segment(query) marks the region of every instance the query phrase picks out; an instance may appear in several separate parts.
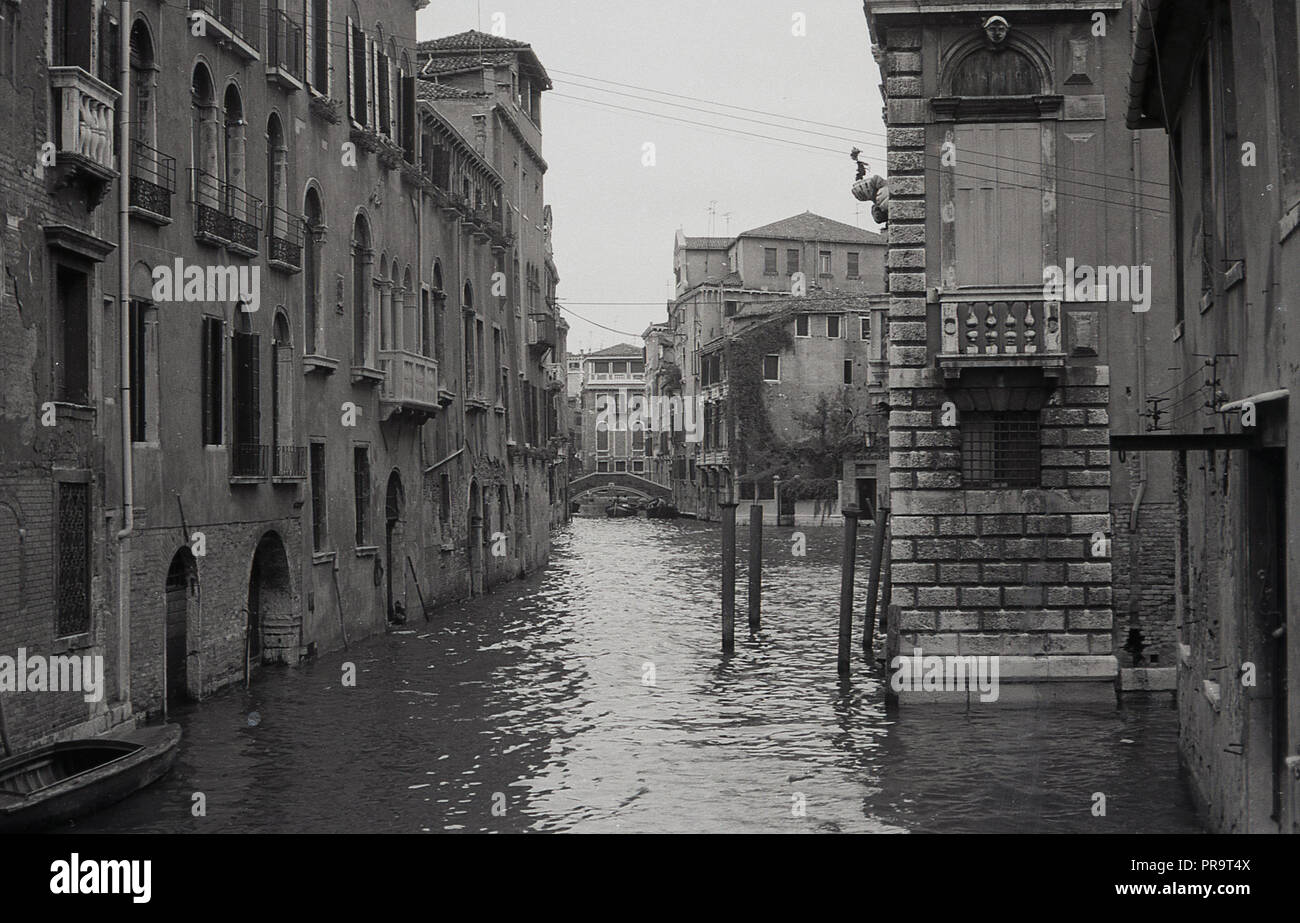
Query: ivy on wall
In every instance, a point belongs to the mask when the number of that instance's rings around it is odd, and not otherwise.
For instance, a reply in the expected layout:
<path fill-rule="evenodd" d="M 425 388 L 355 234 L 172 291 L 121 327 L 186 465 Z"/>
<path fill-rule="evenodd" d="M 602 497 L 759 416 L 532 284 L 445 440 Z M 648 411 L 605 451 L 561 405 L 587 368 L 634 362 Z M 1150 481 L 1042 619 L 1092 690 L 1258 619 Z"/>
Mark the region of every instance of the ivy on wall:
<path fill-rule="evenodd" d="M 728 388 L 725 415 L 731 458 L 740 470 L 765 477 L 775 472 L 783 478 L 782 492 L 793 499 L 835 499 L 842 460 L 863 449 L 866 419 L 853 405 L 849 391 L 818 395 L 809 410 L 793 415 L 805 435 L 796 441 L 779 438 L 773 430 L 766 399 L 769 389 L 763 379 L 763 358 L 770 354 L 782 355 L 793 349 L 792 312 L 786 311 L 731 338 L 725 347 Z"/>

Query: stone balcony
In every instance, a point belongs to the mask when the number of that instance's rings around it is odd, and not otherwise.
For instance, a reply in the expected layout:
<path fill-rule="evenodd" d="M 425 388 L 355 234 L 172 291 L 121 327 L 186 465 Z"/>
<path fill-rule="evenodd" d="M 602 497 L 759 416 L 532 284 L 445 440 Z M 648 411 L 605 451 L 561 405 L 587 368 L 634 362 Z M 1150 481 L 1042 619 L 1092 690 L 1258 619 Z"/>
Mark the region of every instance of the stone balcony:
<path fill-rule="evenodd" d="M 53 93 L 56 124 L 54 142 L 56 151 L 55 168 L 58 185 L 75 185 L 85 190 L 92 208 L 97 205 L 110 183 L 119 175 L 115 151 L 115 109 L 120 93 L 79 67 L 73 65 L 48 68 Z"/>
<path fill-rule="evenodd" d="M 384 375 L 380 388 L 380 401 L 385 419 L 400 411 L 427 416 L 436 413 L 439 408 L 438 360 L 403 350 L 382 350 L 379 354 L 379 365 Z"/>
<path fill-rule="evenodd" d="M 1067 362 L 1062 342 L 1061 303 L 1043 299 L 1041 292 L 971 293 L 941 294 L 941 346 L 937 361 L 947 378 L 958 378 L 964 368 L 1039 368 L 1048 377 L 1056 377 Z"/>

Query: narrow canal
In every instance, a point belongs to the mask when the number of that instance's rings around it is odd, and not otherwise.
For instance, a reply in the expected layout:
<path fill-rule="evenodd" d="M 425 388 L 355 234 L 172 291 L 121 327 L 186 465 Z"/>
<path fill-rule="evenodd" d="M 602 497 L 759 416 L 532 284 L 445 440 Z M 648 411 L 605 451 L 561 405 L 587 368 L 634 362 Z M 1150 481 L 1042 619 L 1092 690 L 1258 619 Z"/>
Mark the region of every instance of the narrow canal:
<path fill-rule="evenodd" d="M 83 831 L 260 832 L 624 831 L 628 832 L 909 831 L 946 832 L 1195 832 L 1198 825 L 1176 757 L 1176 714 L 1167 697 L 1121 707 L 987 705 L 969 713 L 926 705 L 886 715 L 881 676 L 856 663 L 852 683 L 841 687 L 835 668 L 839 530 L 807 528 L 807 557 L 792 555 L 788 529 L 769 530 L 765 547 L 764 631 L 757 641 L 744 632 L 744 570 L 739 581 L 737 653 L 725 661 L 719 653 L 718 528 L 689 521 L 577 519 L 556 537 L 552 563 L 544 572 L 466 604 L 443 608 L 428 625 L 417 614 L 405 632 L 374 638 L 296 669 L 265 668 L 249 690 L 229 689 L 176 715 L 185 732 L 178 764 L 166 780 L 70 828 Z M 344 662 L 356 664 L 356 688 L 340 685 Z M 1096 792 L 1106 794 L 1106 816 L 1092 813 Z M 194 817 L 195 793 L 202 793 L 207 815 Z"/>

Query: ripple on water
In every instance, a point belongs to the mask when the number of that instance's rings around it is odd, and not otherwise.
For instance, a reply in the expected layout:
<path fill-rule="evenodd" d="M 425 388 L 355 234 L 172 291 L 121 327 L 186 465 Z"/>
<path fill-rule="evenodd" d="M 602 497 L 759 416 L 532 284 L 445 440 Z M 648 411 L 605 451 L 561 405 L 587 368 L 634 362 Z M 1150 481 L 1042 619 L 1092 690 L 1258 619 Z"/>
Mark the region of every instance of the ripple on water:
<path fill-rule="evenodd" d="M 80 830 L 385 832 L 480 831 L 993 831 L 1199 831 L 1176 760 L 1176 714 L 1165 704 L 1134 704 L 1123 707 L 994 708 L 968 713 L 935 709 L 886 715 L 880 676 L 857 670 L 852 684 L 841 687 L 835 669 L 839 532 L 807 527 L 807 557 L 792 557 L 786 529 L 768 528 L 764 543 L 763 633 L 751 641 L 746 630 L 746 534 L 739 534 L 737 652 L 725 661 L 720 655 L 719 537 L 716 526 L 686 521 L 580 519 L 558 534 L 550 567 L 479 600 L 443 608 L 425 631 L 374 638 L 296 669 L 263 668 L 250 691 L 235 687 L 175 714 L 186 731 L 177 766 L 161 783 L 76 825 Z M 344 659 L 365 665 L 355 689 L 336 682 Z M 1108 817 L 1091 817 L 1091 794 L 1107 792 Z M 203 791 L 208 816 L 191 816 L 192 794 Z M 492 813 L 497 792 L 506 797 L 505 816 Z M 860 580 L 855 612 L 865 608 L 865 581 Z"/>

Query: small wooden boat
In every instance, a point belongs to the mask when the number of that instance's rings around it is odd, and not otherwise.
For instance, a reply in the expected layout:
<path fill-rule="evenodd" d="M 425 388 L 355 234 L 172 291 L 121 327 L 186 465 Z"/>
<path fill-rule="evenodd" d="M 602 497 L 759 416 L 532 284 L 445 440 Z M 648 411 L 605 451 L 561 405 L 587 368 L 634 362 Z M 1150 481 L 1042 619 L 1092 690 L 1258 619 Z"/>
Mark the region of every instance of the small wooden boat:
<path fill-rule="evenodd" d="M 124 798 L 164 776 L 176 760 L 181 732 L 178 725 L 164 724 L 99 737 L 54 743 L 0 761 L 0 832 L 7 833 L 38 828 L 86 815 Z"/>
<path fill-rule="evenodd" d="M 637 516 L 637 508 L 631 504 L 615 502 L 610 504 L 606 508 L 606 515 L 610 518 L 620 518 Z"/>

